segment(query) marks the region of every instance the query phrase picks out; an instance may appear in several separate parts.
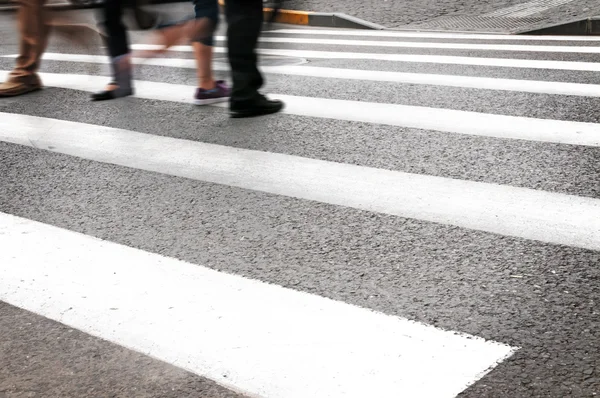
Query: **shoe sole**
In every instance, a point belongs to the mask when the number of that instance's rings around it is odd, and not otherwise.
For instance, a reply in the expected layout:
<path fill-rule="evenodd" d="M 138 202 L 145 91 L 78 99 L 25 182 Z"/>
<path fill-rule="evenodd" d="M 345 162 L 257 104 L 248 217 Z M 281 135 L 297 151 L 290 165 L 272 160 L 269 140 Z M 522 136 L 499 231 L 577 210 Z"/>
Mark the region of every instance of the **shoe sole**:
<path fill-rule="evenodd" d="M 277 113 L 283 110 L 284 106 L 274 109 L 267 109 L 260 111 L 230 111 L 230 117 L 233 118 L 246 118 L 264 116 Z"/>
<path fill-rule="evenodd" d="M 42 90 L 42 87 L 34 87 L 36 88 L 31 88 L 23 91 L 5 92 L 0 92 L 0 97 L 3 98 L 15 97 L 31 93 Z"/>
<path fill-rule="evenodd" d="M 216 98 L 201 100 L 195 99 L 194 102 L 195 105 L 200 106 L 213 104 L 225 102 L 229 100 L 229 97 L 222 97 L 220 98 Z"/>

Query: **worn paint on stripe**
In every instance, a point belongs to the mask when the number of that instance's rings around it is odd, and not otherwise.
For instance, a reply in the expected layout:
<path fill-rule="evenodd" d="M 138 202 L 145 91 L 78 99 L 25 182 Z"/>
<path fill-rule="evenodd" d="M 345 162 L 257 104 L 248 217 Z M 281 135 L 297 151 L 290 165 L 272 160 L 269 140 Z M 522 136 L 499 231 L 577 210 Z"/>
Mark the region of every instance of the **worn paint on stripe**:
<path fill-rule="evenodd" d="M 446 75 L 407 73 L 398 72 L 303 66 L 287 66 L 268 66 L 260 68 L 265 73 L 337 79 L 347 79 L 365 81 L 374 81 L 447 86 L 494 90 L 524 92 L 544 94 L 600 97 L 600 85 L 590 84 L 544 81 L 491 78 L 454 75 Z M 107 64 L 109 60 L 106 56 L 77 54 L 46 53 L 42 59 L 48 60 Z M 191 59 L 161 58 L 153 59 L 133 59 L 134 64 L 196 69 L 196 62 Z M 228 71 L 230 66 L 224 64 L 214 63 L 213 70 Z M 146 50 L 155 48 L 154 46 L 141 46 L 137 48 Z"/>
<path fill-rule="evenodd" d="M 471 57 L 407 54 L 389 54 L 367 53 L 300 50 L 272 49 L 258 49 L 258 53 L 263 55 L 284 56 L 321 59 L 356 59 L 414 63 L 426 63 L 456 65 L 462 65 L 481 66 L 549 70 L 591 71 L 596 72 L 600 71 L 600 63 L 592 62 L 537 60 L 501 58 Z M 191 52 L 192 48 L 188 46 L 174 46 L 169 51 Z M 215 53 L 226 53 L 226 49 L 222 47 L 214 47 Z M 152 48 L 144 45 L 133 45 L 134 49 Z"/>
<path fill-rule="evenodd" d="M 550 70 L 587 71 L 600 72 L 600 63 L 592 62 L 564 61 L 532 60 L 501 58 L 471 57 L 443 56 L 431 55 L 397 54 L 359 53 L 351 52 L 338 52 L 303 50 L 267 49 L 258 49 L 258 53 L 264 55 L 297 57 L 311 59 L 356 59 L 414 63 L 481 66 L 492 67 Z M 176 52 L 192 52 L 191 46 L 173 46 L 169 51 Z M 131 47 L 135 50 L 156 49 L 156 46 L 138 44 Z M 226 53 L 226 48 L 220 47 L 214 47 L 214 53 Z M 2 57 L 16 57 L 16 55 L 3 55 Z M 105 59 L 104 63 L 109 63 Z M 185 65 L 190 65 L 188 61 Z"/>
<path fill-rule="evenodd" d="M 289 56 L 295 57 L 325 59 L 355 59 L 389 61 L 398 62 L 443 64 L 518 68 L 529 69 L 536 69 L 586 71 L 600 71 L 600 63 L 592 62 L 566 61 L 537 60 L 525 59 L 471 57 L 436 55 L 404 54 L 389 54 L 367 53 L 322 51 L 304 50 L 269 49 L 259 49 L 258 53 L 264 55 Z M 220 53 L 225 53 L 227 49 L 221 48 L 215 48 L 215 52 Z M 172 51 L 183 50 L 184 47 L 172 48 Z"/>
<path fill-rule="evenodd" d="M 412 42 L 402 42 L 363 40 L 325 39 L 308 38 L 274 37 L 262 37 L 258 40 L 263 43 L 277 43 L 298 44 L 321 45 L 348 46 L 386 47 L 397 48 L 437 49 L 452 50 L 489 51 L 536 52 L 563 53 L 575 53 L 600 54 L 600 47 L 592 46 L 552 46 L 530 45 L 500 44 L 481 44 L 459 43 Z M 216 40 L 226 41 L 226 36 L 216 36 Z"/>
<path fill-rule="evenodd" d="M 264 398 L 297 397 L 413 397 L 417 396 L 454 397 L 515 351 L 510 346 L 447 331 L 312 295 L 228 274 L 17 217 L 0 212 L 0 299 L 9 303 L 107 340 L 186 369 L 240 391 Z"/>
<path fill-rule="evenodd" d="M 469 40 L 510 41 L 533 41 L 594 42 L 600 41 L 600 37 L 588 36 L 552 36 L 512 35 L 490 34 L 479 34 L 457 33 L 433 32 L 391 31 L 389 30 L 376 31 L 351 29 L 279 29 L 263 32 L 267 35 L 277 34 L 294 35 L 311 35 L 373 37 L 410 38 L 443 39 Z"/>
<path fill-rule="evenodd" d="M 0 140 L 107 163 L 274 194 L 353 208 L 522 238 L 600 251 L 600 200 L 515 187 L 399 172 L 273 153 L 227 147 L 73 122 L 4 113 L 0 113 Z"/>

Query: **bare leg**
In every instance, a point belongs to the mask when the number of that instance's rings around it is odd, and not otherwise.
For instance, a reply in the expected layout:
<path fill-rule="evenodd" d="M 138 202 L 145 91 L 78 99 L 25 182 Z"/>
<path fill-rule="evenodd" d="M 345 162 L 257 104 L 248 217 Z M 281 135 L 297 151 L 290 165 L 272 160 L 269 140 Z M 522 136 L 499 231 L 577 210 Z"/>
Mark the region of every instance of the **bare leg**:
<path fill-rule="evenodd" d="M 158 48 L 147 50 L 133 51 L 132 57 L 151 58 L 164 54 L 170 47 L 187 42 L 193 39 L 207 37 L 212 34 L 212 24 L 208 19 L 204 18 L 199 20 L 193 20 L 183 23 L 176 24 L 171 26 L 160 29 L 151 35 L 150 44 Z"/>
<path fill-rule="evenodd" d="M 213 52 L 213 46 L 208 46 L 198 42 L 194 42 L 193 45 L 197 67 L 198 87 L 207 90 L 213 89 L 216 85 L 213 74 L 212 66 Z"/>

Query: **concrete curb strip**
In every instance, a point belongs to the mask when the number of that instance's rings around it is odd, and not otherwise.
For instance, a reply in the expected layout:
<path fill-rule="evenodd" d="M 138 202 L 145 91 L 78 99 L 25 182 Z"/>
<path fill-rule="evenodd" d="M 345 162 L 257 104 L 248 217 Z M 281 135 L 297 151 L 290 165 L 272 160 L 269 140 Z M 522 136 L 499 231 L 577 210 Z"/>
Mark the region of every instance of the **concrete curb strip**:
<path fill-rule="evenodd" d="M 583 19 L 578 19 L 549 27 L 526 32 L 522 32 L 525 34 L 540 35 L 600 35 L 600 16 Z"/>

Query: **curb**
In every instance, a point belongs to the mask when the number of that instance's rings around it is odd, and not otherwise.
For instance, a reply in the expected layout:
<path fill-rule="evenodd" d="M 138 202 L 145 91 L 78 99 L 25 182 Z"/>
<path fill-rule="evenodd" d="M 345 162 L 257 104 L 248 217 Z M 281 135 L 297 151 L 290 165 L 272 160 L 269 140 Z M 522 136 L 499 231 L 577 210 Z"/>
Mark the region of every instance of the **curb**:
<path fill-rule="evenodd" d="M 577 35 L 600 35 L 600 16 L 596 16 L 594 17 L 590 17 L 586 19 L 579 19 L 557 25 L 539 29 L 532 30 L 525 32 L 521 32 L 518 34 L 541 35 L 562 35 L 566 36 Z"/>
<path fill-rule="evenodd" d="M 280 10 L 275 21 L 278 23 L 317 27 L 340 28 L 362 29 L 381 30 L 387 29 L 383 26 L 357 18 L 341 13 L 325 13 L 305 11 L 287 10 Z M 272 15 L 274 9 L 268 8 L 263 8 L 264 19 L 269 19 Z M 220 7 L 224 7 L 226 0 L 219 0 Z"/>

